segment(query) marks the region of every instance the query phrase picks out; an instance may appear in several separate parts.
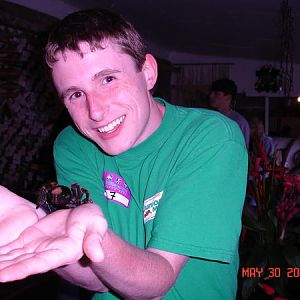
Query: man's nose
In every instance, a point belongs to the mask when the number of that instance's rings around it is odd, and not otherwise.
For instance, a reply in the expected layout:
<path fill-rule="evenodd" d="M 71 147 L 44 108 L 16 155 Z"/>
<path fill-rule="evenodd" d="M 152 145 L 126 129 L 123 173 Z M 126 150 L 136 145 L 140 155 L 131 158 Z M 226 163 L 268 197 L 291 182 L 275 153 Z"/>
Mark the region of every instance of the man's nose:
<path fill-rule="evenodd" d="M 93 120 L 97 121 L 101 121 L 104 117 L 104 116 L 108 109 L 108 107 L 106 103 L 106 100 L 103 100 L 102 98 L 95 95 L 88 97 L 87 102 L 89 117 Z"/>

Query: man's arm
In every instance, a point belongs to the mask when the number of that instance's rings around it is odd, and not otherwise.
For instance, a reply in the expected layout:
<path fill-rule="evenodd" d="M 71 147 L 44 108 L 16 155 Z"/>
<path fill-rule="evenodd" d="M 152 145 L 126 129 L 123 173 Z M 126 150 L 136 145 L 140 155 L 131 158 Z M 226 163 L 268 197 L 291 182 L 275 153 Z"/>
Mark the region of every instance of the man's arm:
<path fill-rule="evenodd" d="M 128 299 L 159 299 L 167 292 L 174 283 L 181 269 L 187 261 L 187 257 L 153 249 L 143 250 L 129 244 L 107 228 L 107 224 L 99 207 L 94 204 L 85 204 L 74 209 L 60 210 L 43 218 L 21 233 L 18 239 L 0 249 L 0 281 L 4 282 L 16 280 L 35 274 L 49 271 L 58 268 L 58 273 L 70 281 L 92 290 L 107 291 L 102 282 L 117 293 Z M 78 263 L 82 258 L 84 254 L 90 259 L 90 269 Z"/>
<path fill-rule="evenodd" d="M 90 266 L 90 260 L 84 256 L 81 260 L 73 264 L 61 267 L 54 270 L 59 276 L 72 283 L 72 284 L 91 291 L 100 292 L 106 292 L 109 290 L 103 283 L 100 278 L 96 276 L 94 272 Z"/>
<path fill-rule="evenodd" d="M 77 263 L 56 269 L 55 272 L 60 276 L 74 284 L 89 290 L 100 292 L 104 292 L 108 291 L 108 287 L 127 299 L 159 299 L 173 286 L 180 271 L 188 259 L 187 257 L 151 248 L 144 250 L 134 247 L 109 230 L 108 230 L 103 241 L 104 261 L 100 263 L 92 262 L 85 257 Z M 98 248 L 86 248 L 91 256 L 97 256 Z"/>
<path fill-rule="evenodd" d="M 126 299 L 159 299 L 165 295 L 175 282 L 179 273 L 187 261 L 188 257 L 151 248 L 144 250 L 133 246 L 119 237 L 109 229 L 103 241 L 104 260 L 99 263 L 92 263 L 91 267 L 94 272 L 115 291 Z M 98 251 L 91 248 L 86 251 Z"/>

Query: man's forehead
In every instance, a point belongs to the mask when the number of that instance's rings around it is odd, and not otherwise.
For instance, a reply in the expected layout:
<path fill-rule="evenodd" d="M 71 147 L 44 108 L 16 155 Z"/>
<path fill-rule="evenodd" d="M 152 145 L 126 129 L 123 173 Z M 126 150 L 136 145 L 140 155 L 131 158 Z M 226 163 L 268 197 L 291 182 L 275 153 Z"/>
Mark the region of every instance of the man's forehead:
<path fill-rule="evenodd" d="M 62 59 L 67 62 L 67 58 L 71 58 L 73 57 L 77 58 L 79 57 L 83 58 L 88 54 L 92 52 L 99 51 L 109 48 L 113 51 L 120 53 L 121 51 L 120 46 L 113 42 L 109 40 L 103 40 L 97 44 L 95 43 L 91 44 L 87 42 L 79 42 L 78 45 L 78 50 L 67 49 L 63 50 L 58 50 L 55 54 L 56 59 L 58 60 Z"/>

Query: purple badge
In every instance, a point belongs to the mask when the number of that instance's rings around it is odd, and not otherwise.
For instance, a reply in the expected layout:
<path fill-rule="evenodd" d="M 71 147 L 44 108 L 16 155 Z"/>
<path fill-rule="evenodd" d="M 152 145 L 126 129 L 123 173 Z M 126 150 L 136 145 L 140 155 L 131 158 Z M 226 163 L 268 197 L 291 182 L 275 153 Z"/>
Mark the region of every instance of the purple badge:
<path fill-rule="evenodd" d="M 129 207 L 129 205 L 131 197 L 131 193 L 125 181 L 122 177 L 117 174 L 116 174 L 109 172 L 103 172 L 103 178 L 105 190 L 104 195 L 108 200 L 119 203 L 127 208 Z"/>

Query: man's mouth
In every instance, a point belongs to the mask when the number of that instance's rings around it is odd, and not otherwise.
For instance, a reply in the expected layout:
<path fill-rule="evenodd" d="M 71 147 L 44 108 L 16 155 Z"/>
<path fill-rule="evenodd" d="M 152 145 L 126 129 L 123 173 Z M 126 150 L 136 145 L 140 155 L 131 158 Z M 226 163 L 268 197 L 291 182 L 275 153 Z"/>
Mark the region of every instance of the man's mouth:
<path fill-rule="evenodd" d="M 109 133 L 114 131 L 124 120 L 125 119 L 125 115 L 122 115 L 122 116 L 114 120 L 106 125 L 102 127 L 99 127 L 98 130 L 100 133 Z"/>

